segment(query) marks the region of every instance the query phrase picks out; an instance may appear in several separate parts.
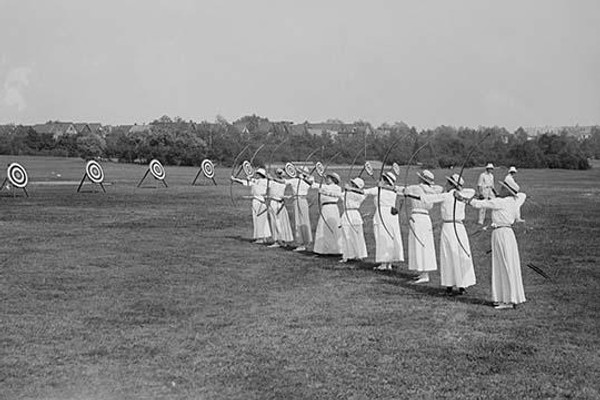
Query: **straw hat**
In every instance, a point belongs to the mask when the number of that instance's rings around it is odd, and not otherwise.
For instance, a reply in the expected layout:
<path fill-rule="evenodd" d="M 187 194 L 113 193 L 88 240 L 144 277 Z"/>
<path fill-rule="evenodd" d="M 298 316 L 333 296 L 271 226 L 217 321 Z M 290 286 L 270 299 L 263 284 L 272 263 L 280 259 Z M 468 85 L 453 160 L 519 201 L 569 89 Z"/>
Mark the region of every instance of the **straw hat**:
<path fill-rule="evenodd" d="M 355 178 L 350 181 L 359 189 L 363 189 L 364 187 L 364 180 L 358 177 Z"/>
<path fill-rule="evenodd" d="M 331 178 L 331 179 L 335 181 L 336 184 L 339 184 L 341 180 L 340 175 L 334 172 L 330 172 L 332 173 L 327 173 L 326 176 Z"/>
<path fill-rule="evenodd" d="M 427 170 L 425 170 L 421 173 L 417 172 L 418 177 L 425 182 L 431 185 L 435 184 L 434 183 L 434 175 L 431 171 Z"/>
<path fill-rule="evenodd" d="M 386 179 L 386 180 L 390 185 L 394 185 L 396 181 L 396 176 L 391 172 L 386 172 L 381 176 Z"/>
<path fill-rule="evenodd" d="M 457 174 L 454 174 L 450 177 L 446 177 L 447 180 L 456 188 L 462 187 L 464 184 L 464 179 Z"/>
<path fill-rule="evenodd" d="M 508 171 L 510 173 L 517 173 L 517 171 L 516 167 L 512 166 L 511 166 Z"/>
<path fill-rule="evenodd" d="M 488 163 L 485 168 L 486 170 L 488 169 L 492 169 L 492 170 L 494 169 L 494 165 L 492 163 Z"/>
<path fill-rule="evenodd" d="M 260 168 L 256 169 L 255 173 L 262 176 L 262 177 L 266 177 L 266 172 L 264 168 Z"/>

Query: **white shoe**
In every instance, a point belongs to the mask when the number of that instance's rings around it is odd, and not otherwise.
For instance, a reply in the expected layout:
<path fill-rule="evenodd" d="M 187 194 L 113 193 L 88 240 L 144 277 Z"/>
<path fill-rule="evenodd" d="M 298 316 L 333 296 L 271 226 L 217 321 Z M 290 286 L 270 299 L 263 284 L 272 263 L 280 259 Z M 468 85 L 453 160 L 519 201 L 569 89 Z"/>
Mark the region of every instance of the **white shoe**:
<path fill-rule="evenodd" d="M 388 270 L 390 269 L 386 263 L 383 263 L 379 265 L 374 268 L 376 270 L 382 270 L 380 271 Z"/>
<path fill-rule="evenodd" d="M 302 251 L 306 251 L 306 247 L 304 246 L 298 246 L 300 247 L 296 247 L 293 251 L 298 252 Z"/>
<path fill-rule="evenodd" d="M 277 248 L 281 246 L 277 243 L 274 243 L 266 247 L 271 248 Z"/>
<path fill-rule="evenodd" d="M 339 260 L 339 263 L 347 263 L 348 261 L 348 259 L 343 259 Z"/>
<path fill-rule="evenodd" d="M 494 308 L 498 310 L 505 309 L 513 309 L 514 307 L 515 306 L 511 303 L 501 303 L 497 305 Z"/>
<path fill-rule="evenodd" d="M 415 281 L 412 282 L 415 284 L 425 283 L 429 282 L 429 275 L 428 273 L 424 273 L 420 275 L 419 275 Z"/>

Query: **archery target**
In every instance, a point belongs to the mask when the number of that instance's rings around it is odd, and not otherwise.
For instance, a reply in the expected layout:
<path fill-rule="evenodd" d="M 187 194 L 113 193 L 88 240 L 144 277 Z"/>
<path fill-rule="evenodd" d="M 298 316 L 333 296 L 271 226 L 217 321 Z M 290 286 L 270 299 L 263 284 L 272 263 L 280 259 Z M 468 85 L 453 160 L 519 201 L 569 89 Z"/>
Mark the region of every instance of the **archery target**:
<path fill-rule="evenodd" d="M 400 167 L 395 161 L 392 166 L 392 169 L 393 171 L 397 176 L 400 175 Z"/>
<path fill-rule="evenodd" d="M 325 169 L 323 164 L 320 161 L 315 164 L 315 169 L 318 175 L 321 177 L 324 175 Z"/>
<path fill-rule="evenodd" d="M 211 160 L 207 159 L 206 159 L 202 161 L 201 166 L 202 171 L 205 176 L 210 179 L 214 178 L 215 173 L 214 166 L 214 165 Z"/>
<path fill-rule="evenodd" d="M 7 171 L 8 179 L 15 187 L 20 188 L 24 188 L 28 183 L 28 178 L 26 170 L 19 163 L 13 163 L 8 166 Z"/>
<path fill-rule="evenodd" d="M 98 162 L 92 160 L 87 163 L 85 168 L 86 172 L 87 175 L 92 182 L 98 184 L 102 183 L 104 179 L 104 174 L 103 170 L 101 166 Z"/>
<path fill-rule="evenodd" d="M 242 163 L 242 167 L 245 174 L 248 178 L 252 177 L 254 174 L 254 169 L 251 164 L 248 160 L 246 160 Z"/>
<path fill-rule="evenodd" d="M 365 161 L 364 167 L 365 171 L 369 176 L 373 176 L 374 173 L 373 168 L 369 161 L 367 161 L 366 163 Z"/>
<path fill-rule="evenodd" d="M 160 180 L 164 180 L 164 179 L 166 175 L 164 168 L 160 162 L 160 161 L 154 159 L 150 162 L 149 166 L 151 174 L 157 179 Z"/>
<path fill-rule="evenodd" d="M 286 173 L 289 177 L 294 178 L 296 177 L 296 169 L 293 163 L 289 162 L 288 161 L 285 165 L 285 169 L 284 167 Z"/>

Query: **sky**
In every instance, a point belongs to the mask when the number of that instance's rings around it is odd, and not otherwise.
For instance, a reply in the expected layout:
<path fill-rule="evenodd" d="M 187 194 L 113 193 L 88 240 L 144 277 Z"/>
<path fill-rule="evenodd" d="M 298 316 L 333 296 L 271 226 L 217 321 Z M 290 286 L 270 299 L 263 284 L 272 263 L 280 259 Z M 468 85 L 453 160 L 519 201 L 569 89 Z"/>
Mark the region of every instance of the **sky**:
<path fill-rule="evenodd" d="M 400 121 L 421 129 L 444 125 L 473 127 L 498 125 L 513 131 L 516 127 L 586 125 L 600 124 L 600 0 L 585 0 L 179 0 L 0 0 L 0 123 L 32 124 L 53 120 L 128 124 L 149 122 L 164 115 L 197 121 L 214 121 L 218 114 L 231 121 L 252 113 L 275 120 L 318 122 L 333 118 L 349 122 L 365 119 L 375 125 Z"/>

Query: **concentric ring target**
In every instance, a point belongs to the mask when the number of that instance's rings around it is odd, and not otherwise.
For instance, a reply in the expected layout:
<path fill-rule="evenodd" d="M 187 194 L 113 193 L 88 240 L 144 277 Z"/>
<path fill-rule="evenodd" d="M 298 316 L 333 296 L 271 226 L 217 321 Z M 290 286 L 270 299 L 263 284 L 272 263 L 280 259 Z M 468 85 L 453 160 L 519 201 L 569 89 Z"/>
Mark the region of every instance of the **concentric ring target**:
<path fill-rule="evenodd" d="M 364 165 L 365 172 L 370 176 L 373 176 L 374 173 L 373 168 L 370 162 L 368 161 L 366 161 Z"/>
<path fill-rule="evenodd" d="M 102 167 L 97 161 L 91 160 L 86 164 L 85 170 L 87 175 L 92 182 L 97 184 L 101 184 L 104 179 L 104 173 Z"/>
<path fill-rule="evenodd" d="M 400 175 L 400 167 L 395 161 L 392 166 L 392 169 L 393 171 L 397 176 Z"/>
<path fill-rule="evenodd" d="M 248 160 L 246 160 L 242 163 L 242 167 L 244 172 L 248 179 L 254 175 L 254 169 L 251 164 Z"/>
<path fill-rule="evenodd" d="M 214 166 L 214 165 L 211 160 L 207 159 L 206 159 L 202 161 L 201 166 L 202 171 L 205 176 L 210 179 L 214 178 L 215 173 Z"/>
<path fill-rule="evenodd" d="M 288 161 L 285 165 L 284 169 L 287 175 L 292 178 L 295 178 L 297 174 L 296 173 L 296 169 L 293 163 L 289 162 Z"/>
<path fill-rule="evenodd" d="M 164 179 L 166 175 L 164 168 L 160 162 L 160 161 L 154 159 L 150 162 L 149 167 L 150 171 L 155 178 L 159 180 L 164 180 Z"/>
<path fill-rule="evenodd" d="M 323 176 L 325 172 L 325 168 L 323 164 L 320 161 L 315 164 L 315 169 L 318 175 L 321 177 Z"/>
<path fill-rule="evenodd" d="M 28 178 L 27 173 L 24 167 L 17 163 L 13 163 L 8 166 L 7 170 L 7 174 L 8 178 L 12 185 L 18 188 L 24 188 L 28 183 Z"/>

